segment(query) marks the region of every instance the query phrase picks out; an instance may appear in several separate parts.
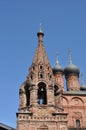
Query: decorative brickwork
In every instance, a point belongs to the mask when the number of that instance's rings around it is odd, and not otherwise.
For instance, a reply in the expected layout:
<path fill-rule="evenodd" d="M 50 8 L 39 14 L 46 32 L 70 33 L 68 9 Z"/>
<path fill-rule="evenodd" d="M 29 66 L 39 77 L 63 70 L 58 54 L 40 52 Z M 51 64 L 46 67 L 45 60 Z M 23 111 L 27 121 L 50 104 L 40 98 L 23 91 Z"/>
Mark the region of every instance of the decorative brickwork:
<path fill-rule="evenodd" d="M 66 76 L 66 80 L 67 88 L 69 91 L 72 90 L 78 90 L 79 92 L 80 88 L 80 85 L 79 80 L 77 75 L 73 74 Z"/>
<path fill-rule="evenodd" d="M 82 128 L 86 128 L 86 100 L 85 102 L 86 98 L 86 91 L 84 96 L 84 94 L 80 94 L 80 92 L 78 95 L 76 91 L 75 94 L 71 92 L 73 94 L 68 93 L 70 94 L 66 93 L 64 93 L 63 96 L 63 105 L 65 112 L 68 112 L 68 126 L 73 128 L 76 127 L 76 120 L 79 120 L 80 122 L 80 127 Z"/>
<path fill-rule="evenodd" d="M 43 39 L 44 34 L 41 28 L 39 29 L 41 30 L 37 33 L 38 39 L 38 44 L 34 58 L 27 77 L 25 81 L 20 87 L 19 91 L 20 103 L 17 115 L 17 130 L 64 130 L 68 130 L 68 126 L 70 128 L 86 128 L 86 91 L 80 91 L 79 75 L 79 71 L 77 67 L 72 64 L 72 63 L 66 67 L 65 72 L 63 70 L 60 66 L 57 60 L 56 66 L 52 69 L 51 67 L 44 48 Z M 67 91 L 64 91 L 64 82 L 63 75 L 65 75 L 66 79 L 67 87 Z"/>

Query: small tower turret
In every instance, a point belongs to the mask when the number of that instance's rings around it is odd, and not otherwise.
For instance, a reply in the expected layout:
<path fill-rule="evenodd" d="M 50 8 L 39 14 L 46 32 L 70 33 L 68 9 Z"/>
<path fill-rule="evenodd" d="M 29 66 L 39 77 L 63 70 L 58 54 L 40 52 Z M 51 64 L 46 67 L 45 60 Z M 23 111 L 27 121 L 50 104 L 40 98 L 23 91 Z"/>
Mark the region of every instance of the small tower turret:
<path fill-rule="evenodd" d="M 58 52 L 56 55 L 56 64 L 54 68 L 53 69 L 53 73 L 55 77 L 55 78 L 56 85 L 57 83 L 62 91 L 64 88 L 63 75 L 64 72 L 62 67 L 60 66 L 58 58 Z"/>
<path fill-rule="evenodd" d="M 68 53 L 69 53 L 69 64 L 64 70 L 64 72 L 66 80 L 67 90 L 80 90 L 79 76 L 80 71 L 79 70 L 79 69 L 76 65 L 72 64 L 72 59 L 70 49 Z"/>
<path fill-rule="evenodd" d="M 81 77 L 81 81 L 80 90 L 82 91 L 86 91 L 86 85 L 84 83 L 83 74 L 81 74 L 80 77 Z"/>

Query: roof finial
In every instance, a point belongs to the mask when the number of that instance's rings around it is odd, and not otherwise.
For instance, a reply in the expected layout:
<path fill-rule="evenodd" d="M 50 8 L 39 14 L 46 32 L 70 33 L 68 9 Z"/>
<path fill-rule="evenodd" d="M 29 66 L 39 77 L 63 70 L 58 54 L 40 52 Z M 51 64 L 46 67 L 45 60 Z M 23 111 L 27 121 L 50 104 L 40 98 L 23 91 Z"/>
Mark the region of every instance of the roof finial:
<path fill-rule="evenodd" d="M 53 69 L 53 73 L 56 74 L 59 72 L 63 73 L 63 68 L 59 65 L 58 54 L 57 52 L 56 54 L 56 64 L 54 68 Z"/>
<path fill-rule="evenodd" d="M 56 65 L 59 65 L 58 57 L 58 53 L 56 53 Z"/>
<path fill-rule="evenodd" d="M 80 75 L 81 79 L 81 85 L 84 86 L 84 80 L 82 72 Z"/>
<path fill-rule="evenodd" d="M 71 51 L 72 50 L 68 49 L 69 60 L 69 64 L 72 64 L 72 60 Z"/>
<path fill-rule="evenodd" d="M 42 23 L 40 23 L 40 31 L 38 32 L 43 32 Z"/>

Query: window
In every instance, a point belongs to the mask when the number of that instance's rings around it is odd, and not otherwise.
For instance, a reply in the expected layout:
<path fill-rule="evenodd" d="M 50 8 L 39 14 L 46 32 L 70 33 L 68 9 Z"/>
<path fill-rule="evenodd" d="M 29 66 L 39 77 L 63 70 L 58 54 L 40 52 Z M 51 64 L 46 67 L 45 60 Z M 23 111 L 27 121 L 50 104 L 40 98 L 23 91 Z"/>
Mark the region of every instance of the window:
<path fill-rule="evenodd" d="M 30 104 L 30 92 L 29 87 L 30 87 L 27 83 L 25 86 L 26 99 L 26 106 L 28 107 Z"/>
<path fill-rule="evenodd" d="M 58 95 L 59 93 L 58 94 L 59 87 L 56 85 L 54 85 L 54 96 Z"/>
<path fill-rule="evenodd" d="M 50 75 L 50 80 L 52 77 L 52 75 Z"/>
<path fill-rule="evenodd" d="M 38 85 L 38 94 L 37 92 L 38 98 L 38 104 L 41 104 L 39 105 L 43 104 L 47 104 L 47 99 L 46 88 L 46 84 L 42 82 L 41 81 Z"/>
<path fill-rule="evenodd" d="M 42 79 L 43 78 L 43 74 L 41 72 L 40 74 L 39 72 L 38 77 Z"/>
<path fill-rule="evenodd" d="M 76 128 L 80 128 L 80 120 L 76 120 Z"/>
<path fill-rule="evenodd" d="M 44 67 L 40 66 L 40 70 L 41 69 Z"/>
<path fill-rule="evenodd" d="M 43 78 L 43 76 L 44 75 L 40 74 L 40 78 Z"/>
<path fill-rule="evenodd" d="M 33 70 L 35 70 L 35 67 L 33 65 Z"/>
<path fill-rule="evenodd" d="M 33 76 L 31 74 L 31 80 L 33 80 Z"/>

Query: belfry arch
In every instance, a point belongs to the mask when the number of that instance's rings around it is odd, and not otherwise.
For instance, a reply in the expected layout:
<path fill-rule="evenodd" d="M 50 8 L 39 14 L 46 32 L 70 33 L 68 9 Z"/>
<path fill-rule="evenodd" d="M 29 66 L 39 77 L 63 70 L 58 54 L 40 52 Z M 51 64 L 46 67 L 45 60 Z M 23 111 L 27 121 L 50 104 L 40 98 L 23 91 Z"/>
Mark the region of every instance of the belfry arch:
<path fill-rule="evenodd" d="M 44 82 L 40 82 L 39 84 L 38 82 L 38 90 L 37 94 L 38 100 L 38 104 L 41 104 L 39 105 L 43 104 L 47 104 L 47 98 L 46 85 Z"/>
<path fill-rule="evenodd" d="M 26 105 L 27 107 L 30 106 L 30 85 L 27 83 L 26 83 L 24 88 L 25 88 L 26 100 Z"/>

